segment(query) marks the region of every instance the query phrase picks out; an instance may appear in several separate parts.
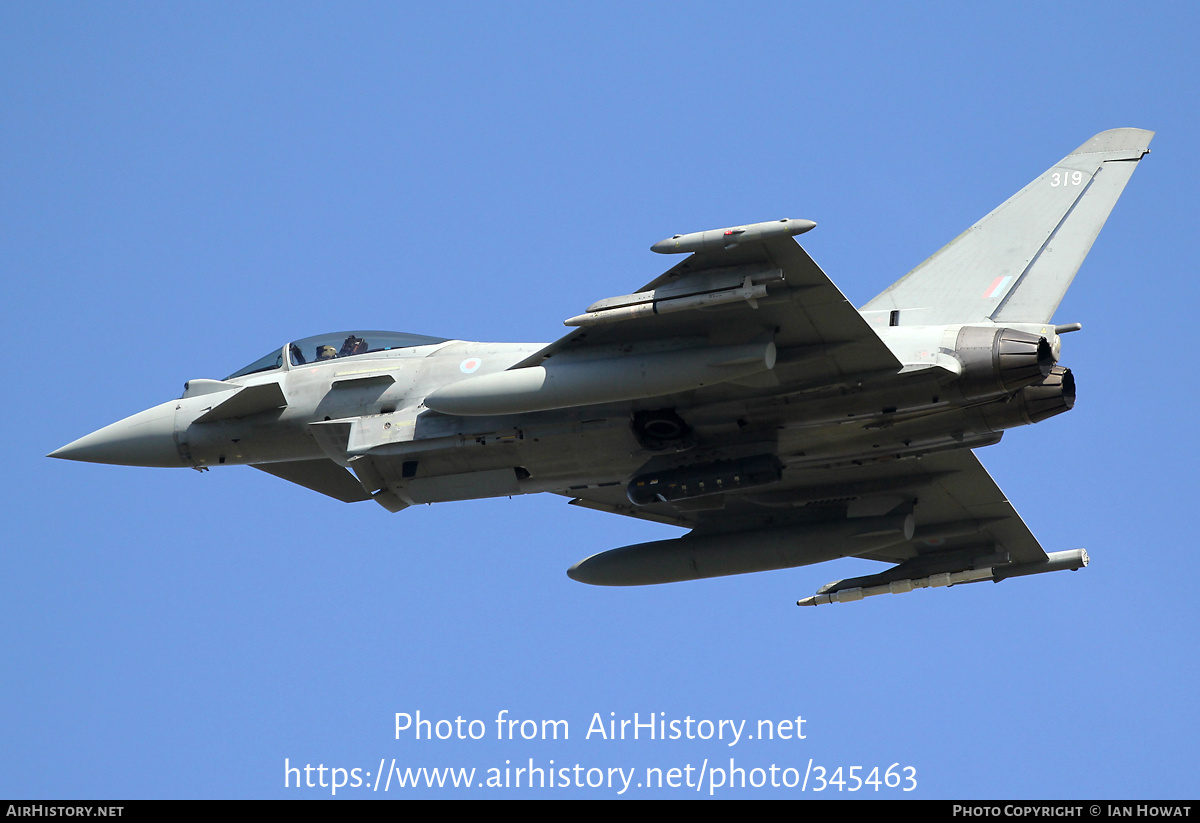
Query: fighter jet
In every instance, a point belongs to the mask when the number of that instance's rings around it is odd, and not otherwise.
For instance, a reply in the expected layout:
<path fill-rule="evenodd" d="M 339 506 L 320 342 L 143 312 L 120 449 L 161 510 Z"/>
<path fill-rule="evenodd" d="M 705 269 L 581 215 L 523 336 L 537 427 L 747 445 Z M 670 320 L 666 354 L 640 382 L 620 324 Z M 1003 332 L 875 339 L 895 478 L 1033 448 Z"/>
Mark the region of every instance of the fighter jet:
<path fill-rule="evenodd" d="M 610 586 L 655 584 L 802 566 L 850 556 L 891 564 L 878 573 L 828 584 L 799 605 L 849 602 L 869 596 L 1085 567 L 1085 550 L 1045 551 L 972 451 L 999 442 L 1007 429 L 1039 422 L 1073 408 L 1076 393 L 1074 374 L 1058 364 L 1063 336 L 1081 324 L 1052 322 L 1056 309 L 1151 139 L 1151 131 L 1116 128 L 1093 137 L 857 311 L 793 237 L 816 227 L 811 220 L 786 219 L 673 236 L 651 246 L 653 252 L 688 256 L 637 292 L 600 300 L 564 323 L 574 329 L 550 345 L 469 342 L 410 334 L 355 329 L 286 343 L 223 379 L 190 379 L 181 396 L 95 431 L 53 452 L 50 457 L 109 464 L 199 469 L 244 464 L 344 502 L 372 500 L 393 513 L 415 504 L 548 492 L 569 498 L 572 505 L 687 528 L 685 536 L 617 548 L 583 559 L 567 571 L 578 582 Z"/>

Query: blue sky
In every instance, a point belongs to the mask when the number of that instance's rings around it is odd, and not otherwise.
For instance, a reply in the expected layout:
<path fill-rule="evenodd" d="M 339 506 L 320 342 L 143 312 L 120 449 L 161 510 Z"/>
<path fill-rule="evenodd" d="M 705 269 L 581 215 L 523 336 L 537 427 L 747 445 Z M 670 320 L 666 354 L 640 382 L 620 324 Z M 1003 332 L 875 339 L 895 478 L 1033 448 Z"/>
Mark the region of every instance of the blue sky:
<path fill-rule="evenodd" d="M 1197 651 L 1195 303 L 1197 77 L 1194 5 L 1040 4 L 453 4 L 57 4 L 0 7 L 0 317 L 8 334 L 0 616 L 0 795 L 35 797 L 328 797 L 331 788 L 284 788 L 286 763 L 360 770 L 361 785 L 337 797 L 613 797 L 617 788 L 369 790 L 381 762 L 407 767 L 516 768 L 648 769 L 781 768 L 913 766 L 915 791 L 717 787 L 714 797 L 1195 797 Z M 675 530 L 580 510 L 551 495 L 431 506 L 390 514 L 370 503 L 344 505 L 244 467 L 200 473 L 47 461 L 44 454 L 107 423 L 178 395 L 185 379 L 223 376 L 288 340 L 342 328 L 381 328 L 474 340 L 551 341 L 590 302 L 640 287 L 671 263 L 647 248 L 669 234 L 788 216 L 818 221 L 803 244 L 856 305 L 866 301 L 1092 134 L 1125 125 L 1159 132 L 1056 317 L 1085 327 L 1064 340 L 1063 362 L 1078 376 L 1079 400 L 1072 413 L 1012 433 L 979 455 L 1047 549 L 1088 548 L 1089 569 L 803 610 L 791 604 L 826 582 L 868 571 L 865 561 L 624 591 L 580 586 L 563 573 L 572 562 L 606 548 L 674 535 Z M 804 740 L 604 740 L 585 736 L 593 717 L 631 719 L 804 720 Z M 482 740 L 396 740 L 396 712 L 484 721 Z M 568 741 L 496 740 L 499 712 L 516 719 L 567 720 Z M 710 796 L 704 789 L 630 787 L 624 797 Z"/>

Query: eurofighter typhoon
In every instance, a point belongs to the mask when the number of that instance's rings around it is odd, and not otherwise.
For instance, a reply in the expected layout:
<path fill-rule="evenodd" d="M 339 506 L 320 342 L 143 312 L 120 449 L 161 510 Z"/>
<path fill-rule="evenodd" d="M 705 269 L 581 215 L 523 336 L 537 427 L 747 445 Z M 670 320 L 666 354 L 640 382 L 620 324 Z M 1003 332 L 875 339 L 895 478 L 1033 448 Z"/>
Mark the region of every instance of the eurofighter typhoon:
<path fill-rule="evenodd" d="M 683 527 L 682 537 L 625 546 L 582 559 L 567 571 L 577 582 L 613 586 L 655 584 L 802 566 L 850 556 L 891 564 L 882 572 L 828 584 L 799 605 L 854 601 L 872 595 L 1080 568 L 1089 562 L 1084 549 L 1046 553 L 972 451 L 999 442 L 1004 431 L 1070 411 L 1076 395 L 1073 373 L 1059 364 L 1061 337 L 1081 324 L 1053 322 L 1056 309 L 1154 134 L 1148 130 L 1118 129 L 1097 134 L 858 311 L 793 238 L 816 227 L 811 220 L 788 219 L 678 235 L 652 245 L 653 252 L 688 256 L 637 292 L 600 300 L 564 323 L 574 330 L 549 345 L 482 343 L 359 329 L 288 342 L 222 380 L 192 379 L 180 397 L 131 416 L 61 447 L 51 457 L 123 465 L 195 468 L 244 464 L 344 502 L 372 500 L 393 513 L 415 504 L 548 492 L 568 497 L 572 505 Z"/>

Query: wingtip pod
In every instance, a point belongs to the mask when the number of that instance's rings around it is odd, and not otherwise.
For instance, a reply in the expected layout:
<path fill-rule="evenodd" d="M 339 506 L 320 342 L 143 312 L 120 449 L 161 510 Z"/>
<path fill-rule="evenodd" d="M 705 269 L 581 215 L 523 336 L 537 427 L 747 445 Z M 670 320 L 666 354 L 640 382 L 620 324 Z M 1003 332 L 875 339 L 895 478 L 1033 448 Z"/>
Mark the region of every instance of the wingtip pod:
<path fill-rule="evenodd" d="M 996 583 L 1008 578 L 1061 570 L 1076 571 L 1087 566 L 1090 560 L 1085 549 L 1076 549 L 1064 551 L 1049 553 L 1044 561 L 1009 565 L 1004 567 L 998 567 L 993 570 L 993 579 Z"/>
<path fill-rule="evenodd" d="M 1119 128 L 1104 131 L 1095 135 L 1075 150 L 1069 156 L 1098 153 L 1128 154 L 1130 159 L 1137 159 L 1149 152 L 1149 144 L 1155 135 L 1155 131 L 1133 128 Z"/>
<path fill-rule="evenodd" d="M 784 218 L 779 220 L 744 225 L 721 229 L 675 235 L 652 245 L 650 250 L 662 254 L 672 254 L 731 248 L 745 242 L 759 242 L 775 238 L 795 236 L 814 229 L 817 225 L 813 220 Z"/>

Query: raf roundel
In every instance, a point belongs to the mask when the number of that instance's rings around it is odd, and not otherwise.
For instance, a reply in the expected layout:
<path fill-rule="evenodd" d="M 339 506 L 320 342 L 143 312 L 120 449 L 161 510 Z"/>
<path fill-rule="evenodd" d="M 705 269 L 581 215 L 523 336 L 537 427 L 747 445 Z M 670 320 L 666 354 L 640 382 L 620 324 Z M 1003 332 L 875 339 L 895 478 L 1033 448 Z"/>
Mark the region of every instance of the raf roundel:
<path fill-rule="evenodd" d="M 463 361 L 460 365 L 460 371 L 465 374 L 471 374 L 478 370 L 482 364 L 482 360 L 478 358 L 470 358 Z"/>

